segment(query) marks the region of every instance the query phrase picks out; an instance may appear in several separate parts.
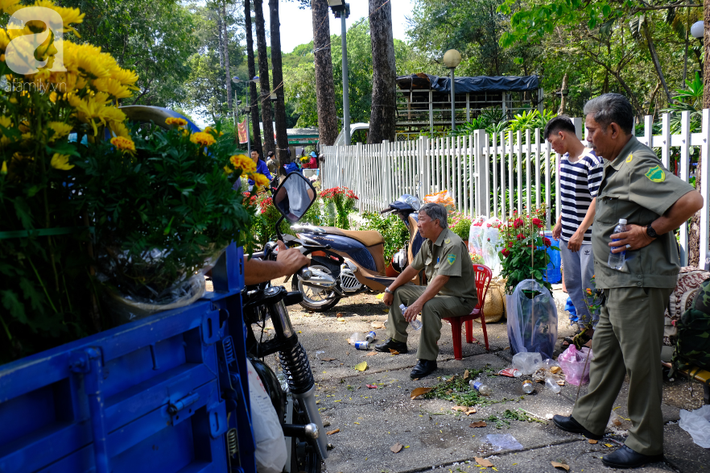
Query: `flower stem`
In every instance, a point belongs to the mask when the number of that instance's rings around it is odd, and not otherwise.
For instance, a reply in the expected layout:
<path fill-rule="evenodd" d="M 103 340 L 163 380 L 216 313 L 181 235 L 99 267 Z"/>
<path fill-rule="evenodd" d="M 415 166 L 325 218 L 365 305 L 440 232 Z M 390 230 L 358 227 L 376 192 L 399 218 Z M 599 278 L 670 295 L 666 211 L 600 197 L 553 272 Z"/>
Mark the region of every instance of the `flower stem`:
<path fill-rule="evenodd" d="M 56 308 L 51 299 L 46 287 L 39 274 L 35 266 L 32 262 L 32 261 L 28 256 L 27 259 L 35 273 L 40 284 L 43 289 L 48 301 L 55 313 L 59 313 L 58 312 Z"/>

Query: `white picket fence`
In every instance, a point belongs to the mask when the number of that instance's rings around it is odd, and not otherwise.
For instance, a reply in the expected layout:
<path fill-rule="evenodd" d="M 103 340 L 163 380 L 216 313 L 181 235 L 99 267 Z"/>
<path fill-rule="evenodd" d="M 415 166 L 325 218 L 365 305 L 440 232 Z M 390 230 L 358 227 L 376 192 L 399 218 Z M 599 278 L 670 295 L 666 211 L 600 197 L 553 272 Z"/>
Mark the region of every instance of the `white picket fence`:
<path fill-rule="evenodd" d="M 425 137 L 410 141 L 365 145 L 322 147 L 321 183 L 323 189 L 339 186 L 349 187 L 359 196 L 358 207 L 359 211 L 380 211 L 404 193 L 420 197 L 443 190 L 451 192 L 459 210 L 470 216 L 496 216 L 504 220 L 515 210 L 521 213 L 537 208 L 544 203 L 548 209 L 547 225 L 549 229 L 559 214 L 559 194 L 553 191 L 559 187 L 559 177 L 556 170 L 557 157 L 547 141 L 541 140 L 542 130 L 518 132 L 509 137 L 502 133 L 491 138 L 483 129 L 465 137 L 429 139 Z M 693 148 L 699 148 L 703 176 L 700 191 L 705 200 L 700 223 L 700 266 L 704 264 L 708 255 L 708 197 L 709 193 L 708 164 L 710 153 L 710 110 L 705 109 L 702 115 L 702 132 L 690 133 L 690 112 L 682 112 L 681 134 L 670 134 L 670 115 L 662 115 L 661 135 L 652 135 L 653 117 L 647 115 L 644 119 L 645 135 L 636 137 L 643 143 L 661 151 L 661 162 L 668 168 L 672 148 L 679 148 L 680 156 L 679 177 L 688 182 L 691 176 L 690 157 Z M 680 239 L 683 265 L 687 264 L 687 224 L 680 228 Z M 583 127 L 583 120 L 575 117 L 574 121 L 579 134 Z M 555 202 L 551 202 L 551 195 L 556 195 Z"/>

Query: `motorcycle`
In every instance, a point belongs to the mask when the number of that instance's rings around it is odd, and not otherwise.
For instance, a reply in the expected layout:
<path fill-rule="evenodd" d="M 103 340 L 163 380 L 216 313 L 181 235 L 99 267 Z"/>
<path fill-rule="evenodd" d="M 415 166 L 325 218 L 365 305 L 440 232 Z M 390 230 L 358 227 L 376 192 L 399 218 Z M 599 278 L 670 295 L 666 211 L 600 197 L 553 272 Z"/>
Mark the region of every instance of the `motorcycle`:
<path fill-rule="evenodd" d="M 335 279 L 336 283 L 332 289 L 325 288 L 309 283 L 297 275 L 292 280 L 292 290 L 303 293 L 303 300 L 299 303 L 306 309 L 322 312 L 331 309 L 343 298 L 367 291 L 378 293 L 384 291 L 409 264 L 419 251 L 424 240 L 417 230 L 418 211 L 420 206 L 419 198 L 404 194 L 380 213 L 395 213 L 410 231 L 410 241 L 392 257 L 391 263 L 395 276 L 387 276 L 385 272 L 384 239 L 378 231 L 357 231 L 343 230 L 336 227 L 320 227 L 309 225 L 291 225 L 300 243 L 306 248 L 305 255 L 310 255 L 312 261 L 310 268 Z M 413 280 L 416 285 L 426 285 L 425 276 L 422 270 Z"/>
<path fill-rule="evenodd" d="M 288 458 L 285 471 L 292 473 L 302 472 L 320 473 L 323 459 L 328 457 L 326 437 L 321 418 L 315 402 L 315 383 L 307 354 L 298 339 L 297 331 L 293 327 L 286 307 L 300 302 L 303 295 L 299 292 L 289 292 L 283 287 L 263 283 L 247 288 L 243 310 L 246 327 L 246 343 L 247 353 L 267 392 L 282 424 L 284 436 L 291 439 L 287 444 Z M 316 194 L 310 182 L 298 173 L 291 173 L 274 193 L 274 203 L 283 216 L 276 225 L 278 240 L 283 239 L 278 229 L 284 218 L 294 224 L 302 217 L 315 200 Z M 327 289 L 336 283 L 333 279 L 305 267 L 298 271 L 298 278 Z M 278 248 L 275 242 L 269 242 L 261 252 L 251 256 L 267 260 L 276 260 Z M 277 376 L 268 364 L 262 361 L 265 356 L 277 354 L 282 373 Z M 269 319 L 273 327 L 273 334 L 266 339 L 265 325 Z M 262 331 L 257 335 L 253 327 L 258 327 Z"/>

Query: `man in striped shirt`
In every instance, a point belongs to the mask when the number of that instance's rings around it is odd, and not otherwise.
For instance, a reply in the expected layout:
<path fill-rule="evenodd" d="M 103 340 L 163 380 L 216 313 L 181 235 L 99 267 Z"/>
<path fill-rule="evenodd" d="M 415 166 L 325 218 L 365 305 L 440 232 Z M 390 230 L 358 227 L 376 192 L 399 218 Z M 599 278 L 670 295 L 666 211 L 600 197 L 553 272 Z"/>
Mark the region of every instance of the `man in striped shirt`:
<path fill-rule="evenodd" d="M 596 155 L 592 149 L 586 148 L 576 136 L 574 123 L 567 117 L 559 116 L 549 121 L 544 131 L 544 135 L 555 152 L 562 155 L 559 165 L 561 212 L 553 231 L 553 237 L 560 240 L 560 248 L 566 288 L 574 305 L 579 319 L 578 326 L 583 333 L 580 345 L 590 338 L 599 317 L 598 313 L 591 314 L 585 302 L 586 289 L 594 287 L 591 281 L 594 273 L 594 259 L 591 242 L 592 226 L 595 214 L 596 196 L 603 172 L 602 158 Z"/>

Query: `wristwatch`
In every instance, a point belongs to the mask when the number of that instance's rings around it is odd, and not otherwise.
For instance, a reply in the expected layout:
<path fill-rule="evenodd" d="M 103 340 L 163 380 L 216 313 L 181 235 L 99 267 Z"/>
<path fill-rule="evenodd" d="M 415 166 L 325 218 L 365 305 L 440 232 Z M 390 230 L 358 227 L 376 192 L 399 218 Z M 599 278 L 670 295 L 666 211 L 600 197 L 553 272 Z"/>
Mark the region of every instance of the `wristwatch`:
<path fill-rule="evenodd" d="M 654 238 L 654 239 L 658 237 L 658 235 L 650 223 L 646 228 L 646 233 L 650 238 Z"/>
<path fill-rule="evenodd" d="M 392 294 L 392 291 L 388 288 L 390 287 L 386 287 L 384 290 L 385 293 Z"/>

